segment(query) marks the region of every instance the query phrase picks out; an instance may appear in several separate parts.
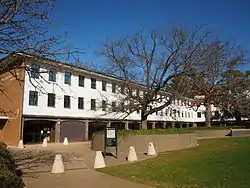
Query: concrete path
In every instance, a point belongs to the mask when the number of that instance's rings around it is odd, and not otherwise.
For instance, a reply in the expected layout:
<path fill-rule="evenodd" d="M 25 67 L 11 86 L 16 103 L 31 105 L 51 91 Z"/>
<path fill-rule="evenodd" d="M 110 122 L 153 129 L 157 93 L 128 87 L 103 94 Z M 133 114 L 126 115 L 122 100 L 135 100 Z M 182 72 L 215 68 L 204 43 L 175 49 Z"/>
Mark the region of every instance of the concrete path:
<path fill-rule="evenodd" d="M 79 142 L 81 143 L 70 143 L 67 147 L 62 144 L 48 144 L 48 147 L 43 148 L 41 145 L 32 145 L 28 146 L 24 149 L 19 150 L 12 148 L 13 152 L 15 153 L 16 157 L 22 165 L 20 167 L 27 173 L 23 177 L 26 187 L 31 188 L 75 188 L 86 187 L 93 188 L 97 187 L 106 188 L 110 188 L 115 186 L 119 186 L 119 188 L 149 188 L 149 186 L 139 184 L 125 180 L 121 179 L 95 171 L 93 167 L 95 155 L 95 151 L 91 150 L 90 143 Z M 53 163 L 54 158 L 56 154 L 62 154 L 65 169 L 65 173 L 61 174 L 52 174 L 50 173 Z M 117 159 L 112 156 L 106 156 L 105 161 L 107 166 L 130 163 L 124 158 L 127 156 L 127 153 L 119 153 L 119 158 Z M 139 161 L 150 158 L 142 153 L 137 153 Z"/>
<path fill-rule="evenodd" d="M 24 182 L 25 182 L 27 188 L 80 188 L 84 187 L 89 188 L 111 188 L 115 187 L 124 188 L 151 188 L 148 186 L 139 184 L 111 176 L 94 171 L 90 170 L 73 170 L 71 171 L 67 171 L 63 174 L 55 174 L 43 173 L 39 174 L 37 178 L 27 178 L 29 177 L 24 178 Z"/>

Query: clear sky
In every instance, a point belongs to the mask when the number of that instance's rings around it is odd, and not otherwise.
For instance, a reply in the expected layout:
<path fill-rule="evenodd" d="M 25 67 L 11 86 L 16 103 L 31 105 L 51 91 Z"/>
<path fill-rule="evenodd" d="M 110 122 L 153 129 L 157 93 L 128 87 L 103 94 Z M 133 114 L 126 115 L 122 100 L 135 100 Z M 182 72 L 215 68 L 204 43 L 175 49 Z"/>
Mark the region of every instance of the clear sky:
<path fill-rule="evenodd" d="M 69 45 L 82 48 L 87 54 L 80 57 L 84 61 L 100 61 L 94 54 L 95 51 L 99 51 L 107 38 L 113 40 L 128 35 L 133 34 L 141 29 L 150 30 L 168 26 L 171 24 L 180 24 L 188 27 L 197 24 L 207 24 L 222 33 L 223 37 L 233 40 L 242 45 L 250 52 L 250 0 L 163 0 L 88 0 L 58 0 L 52 16 L 53 25 L 51 27 L 51 32 L 58 34 L 66 31 L 69 34 L 67 40 Z"/>

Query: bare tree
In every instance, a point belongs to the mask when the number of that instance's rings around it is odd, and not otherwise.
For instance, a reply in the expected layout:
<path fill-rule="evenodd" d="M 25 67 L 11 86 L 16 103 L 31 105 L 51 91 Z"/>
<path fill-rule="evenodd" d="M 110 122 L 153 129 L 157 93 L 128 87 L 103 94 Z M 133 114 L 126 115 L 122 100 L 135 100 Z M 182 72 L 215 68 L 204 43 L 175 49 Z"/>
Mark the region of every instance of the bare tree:
<path fill-rule="evenodd" d="M 172 101 L 179 97 L 177 94 L 178 92 L 169 86 L 174 79 L 185 76 L 190 77 L 197 73 L 198 73 L 197 68 L 199 68 L 199 74 L 202 74 L 206 70 L 201 69 L 201 63 L 208 49 L 207 46 L 213 44 L 214 38 L 213 33 L 205 31 L 203 27 L 195 27 L 192 31 L 181 27 L 173 27 L 170 31 L 146 33 L 142 31 L 133 36 L 124 38 L 118 41 L 112 42 L 107 42 L 104 49 L 100 54 L 106 58 L 108 62 L 106 72 L 107 73 L 123 80 L 120 88 L 125 88 L 125 90 L 121 89 L 123 98 L 122 97 L 121 103 L 126 105 L 118 105 L 124 108 L 119 111 L 125 111 L 128 115 L 136 111 L 140 111 L 141 115 L 141 128 L 146 129 L 147 127 L 147 117 L 151 114 L 156 113 L 170 105 Z"/>
<path fill-rule="evenodd" d="M 229 116 L 237 118 L 236 119 L 236 123 L 240 125 L 242 117 L 245 118 L 250 118 L 250 84 L 249 73 L 247 70 L 245 73 L 238 70 L 228 70 L 223 73 L 223 83 L 221 84 L 221 88 L 224 92 L 223 91 L 224 95 L 219 98 L 220 106 L 225 117 L 225 115 L 226 111 Z"/>
<path fill-rule="evenodd" d="M 203 54 L 203 58 L 201 62 L 197 68 L 196 66 L 196 74 L 190 78 L 189 82 L 191 86 L 190 88 L 190 92 L 194 96 L 203 96 L 203 98 L 197 101 L 196 105 L 204 105 L 206 109 L 205 113 L 206 121 L 205 123 L 207 127 L 211 127 L 211 105 L 213 104 L 217 107 L 220 103 L 219 99 L 225 94 L 223 89 L 220 87 L 223 82 L 223 72 L 230 70 L 240 65 L 244 62 L 244 54 L 239 47 L 227 41 L 221 41 L 217 40 L 205 46 L 207 48 L 206 53 Z"/>
<path fill-rule="evenodd" d="M 0 0 L 0 56 L 5 57 L 8 55 L 14 55 L 19 53 L 26 54 L 31 54 L 36 56 L 36 58 L 49 58 L 59 60 L 73 58 L 78 61 L 78 54 L 81 53 L 78 49 L 67 46 L 65 46 L 65 42 L 61 36 L 56 36 L 50 33 L 48 29 L 51 22 L 50 15 L 55 5 L 55 0 Z M 13 60 L 10 59 L 7 61 L 2 60 L 0 63 L 0 73 L 3 73 L 13 69 L 21 66 L 21 64 L 14 60 L 17 58 L 13 56 Z M 15 74 L 12 71 L 13 76 L 17 78 Z"/>

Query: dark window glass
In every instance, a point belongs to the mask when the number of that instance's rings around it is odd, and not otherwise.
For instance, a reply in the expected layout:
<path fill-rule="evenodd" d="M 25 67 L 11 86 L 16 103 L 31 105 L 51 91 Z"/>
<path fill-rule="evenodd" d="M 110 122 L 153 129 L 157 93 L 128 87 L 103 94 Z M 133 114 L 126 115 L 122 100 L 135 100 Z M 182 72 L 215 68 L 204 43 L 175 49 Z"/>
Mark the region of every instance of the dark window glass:
<path fill-rule="evenodd" d="M 104 99 L 102 102 L 102 111 L 106 111 L 106 101 Z"/>
<path fill-rule="evenodd" d="M 96 79 L 95 78 L 91 78 L 91 87 L 92 89 L 96 89 Z"/>
<path fill-rule="evenodd" d="M 33 106 L 37 106 L 38 104 L 38 92 L 36 91 L 30 91 L 29 94 L 29 105 Z"/>
<path fill-rule="evenodd" d="M 102 81 L 102 91 L 106 91 L 107 82 L 106 81 Z"/>
<path fill-rule="evenodd" d="M 64 108 L 70 108 L 70 96 L 65 95 L 64 98 Z"/>
<path fill-rule="evenodd" d="M 80 75 L 79 76 L 79 85 L 80 87 L 84 87 L 84 83 L 85 77 Z"/>
<path fill-rule="evenodd" d="M 65 84 L 69 84 L 70 86 L 71 82 L 71 73 L 69 72 L 65 72 Z"/>
<path fill-rule="evenodd" d="M 38 65 L 33 64 L 32 66 L 31 64 L 31 77 L 34 78 L 39 78 L 39 76 L 40 66 Z"/>
<path fill-rule="evenodd" d="M 49 70 L 49 81 L 56 82 L 56 71 L 54 70 Z"/>
<path fill-rule="evenodd" d="M 96 100 L 95 99 L 91 99 L 91 110 L 96 110 Z"/>
<path fill-rule="evenodd" d="M 140 110 L 138 108 L 137 113 L 138 114 L 140 114 Z"/>
<path fill-rule="evenodd" d="M 114 83 L 112 83 L 112 92 L 115 93 L 116 91 L 116 84 Z"/>
<path fill-rule="evenodd" d="M 200 118 L 201 118 L 201 112 L 197 112 L 197 117 Z"/>
<path fill-rule="evenodd" d="M 80 97 L 78 97 L 78 109 L 84 109 L 84 98 Z"/>
<path fill-rule="evenodd" d="M 55 107 L 55 94 L 51 93 L 48 93 L 48 100 L 47 105 L 50 107 Z"/>

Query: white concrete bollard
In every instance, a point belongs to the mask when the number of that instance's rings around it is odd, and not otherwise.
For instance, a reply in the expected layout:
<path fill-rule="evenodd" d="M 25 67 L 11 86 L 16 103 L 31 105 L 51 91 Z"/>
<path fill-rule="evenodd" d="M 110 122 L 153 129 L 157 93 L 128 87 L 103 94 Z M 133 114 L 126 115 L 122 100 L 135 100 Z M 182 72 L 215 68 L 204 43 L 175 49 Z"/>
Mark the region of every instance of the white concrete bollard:
<path fill-rule="evenodd" d="M 64 139 L 63 145 L 68 145 L 68 140 L 66 136 Z"/>
<path fill-rule="evenodd" d="M 53 165 L 51 171 L 51 173 L 63 173 L 64 171 L 64 166 L 62 158 L 62 155 L 61 154 L 57 154 L 55 157 Z"/>
<path fill-rule="evenodd" d="M 138 160 L 137 155 L 135 149 L 135 147 L 134 146 L 130 146 L 127 160 L 130 162 L 133 162 Z"/>
<path fill-rule="evenodd" d="M 24 140 L 20 140 L 18 144 L 18 149 L 23 149 L 24 148 L 23 141 Z"/>
<path fill-rule="evenodd" d="M 148 146 L 148 148 L 147 155 L 152 156 L 156 155 L 156 152 L 154 146 L 152 142 L 150 142 Z"/>
<path fill-rule="evenodd" d="M 43 141 L 42 147 L 47 147 L 47 138 L 44 138 Z"/>
<path fill-rule="evenodd" d="M 96 154 L 94 163 L 94 167 L 95 169 L 107 167 L 106 166 L 104 159 L 104 158 L 101 151 L 96 151 Z"/>

